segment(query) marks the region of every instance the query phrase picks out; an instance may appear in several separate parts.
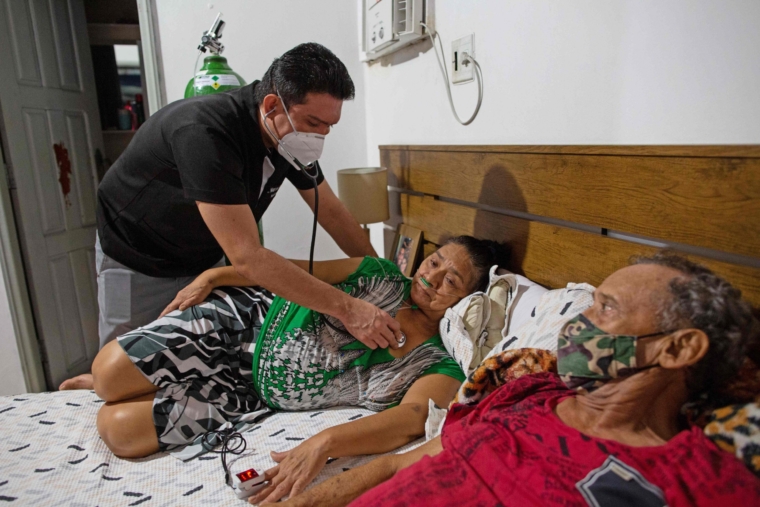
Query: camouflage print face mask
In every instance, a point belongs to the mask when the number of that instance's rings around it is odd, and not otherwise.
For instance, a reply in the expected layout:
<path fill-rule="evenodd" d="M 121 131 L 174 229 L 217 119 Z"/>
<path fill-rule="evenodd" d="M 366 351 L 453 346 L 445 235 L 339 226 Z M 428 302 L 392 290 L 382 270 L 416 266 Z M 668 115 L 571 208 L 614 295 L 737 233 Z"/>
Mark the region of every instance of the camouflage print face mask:
<path fill-rule="evenodd" d="M 580 391 L 590 392 L 600 387 L 611 379 L 626 377 L 648 368 L 659 366 L 658 364 L 638 367 L 636 363 L 636 347 L 637 341 L 644 338 L 667 334 L 674 331 L 660 332 L 639 336 L 609 334 L 597 327 L 582 314 L 567 322 L 561 331 L 558 339 L 557 360 L 558 373 L 568 388 Z"/>

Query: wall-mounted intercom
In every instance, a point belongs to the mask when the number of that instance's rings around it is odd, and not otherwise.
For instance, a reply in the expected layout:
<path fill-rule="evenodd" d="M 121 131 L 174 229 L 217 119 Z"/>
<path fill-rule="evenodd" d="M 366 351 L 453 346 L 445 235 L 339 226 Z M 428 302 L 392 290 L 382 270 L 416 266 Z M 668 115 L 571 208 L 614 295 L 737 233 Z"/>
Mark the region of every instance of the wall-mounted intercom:
<path fill-rule="evenodd" d="M 425 37 L 424 27 L 420 23 L 426 21 L 426 0 L 363 0 L 363 24 L 362 61 L 371 61 L 398 50 Z"/>

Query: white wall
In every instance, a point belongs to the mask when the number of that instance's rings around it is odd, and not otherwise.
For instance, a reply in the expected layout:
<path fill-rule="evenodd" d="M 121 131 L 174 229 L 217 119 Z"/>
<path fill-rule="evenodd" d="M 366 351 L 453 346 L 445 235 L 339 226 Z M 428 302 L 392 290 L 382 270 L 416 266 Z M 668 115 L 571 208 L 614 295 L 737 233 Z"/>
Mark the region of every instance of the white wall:
<path fill-rule="evenodd" d="M 5 282 L 2 269 L 0 269 L 0 370 L 3 374 L 3 380 L 0 384 L 0 396 L 26 393 L 27 389 L 25 383 L 11 314 Z"/>
<path fill-rule="evenodd" d="M 377 163 L 379 144 L 679 144 L 760 143 L 760 3 L 756 0 L 590 0 L 566 2 L 555 0 L 481 0 L 474 2 L 435 0 L 435 25 L 442 35 L 447 63 L 450 59 L 451 41 L 474 31 L 476 56 L 485 74 L 485 97 L 480 114 L 470 127 L 458 125 L 449 110 L 442 78 L 429 42 L 414 46 L 365 68 L 368 163 Z M 472 83 L 453 87 L 460 117 L 469 117 L 475 103 L 476 85 Z"/>
<path fill-rule="evenodd" d="M 760 29 L 760 2 L 754 0 L 578 0 L 569 3 L 556 0 L 434 0 L 434 24 L 442 35 L 447 63 L 452 39 L 475 32 L 476 56 L 485 74 L 485 98 L 479 117 L 468 128 L 457 124 L 450 112 L 434 52 L 427 40 L 370 65 L 358 62 L 359 3 L 340 0 L 262 2 L 252 1 L 157 0 L 159 26 L 169 100 L 179 99 L 191 74 L 200 35 L 207 28 L 219 10 L 228 23 L 223 40 L 231 66 L 249 81 L 261 76 L 273 58 L 302 41 L 319 41 L 334 51 L 346 64 L 357 86 L 357 100 L 345 104 L 343 120 L 328 137 L 323 160 L 329 183 L 335 188 L 335 169 L 379 163 L 378 144 L 674 144 L 760 143 Z M 306 257 L 312 216 L 291 186 L 285 184 L 264 218 L 267 245 L 285 256 Z M 475 103 L 476 85 L 472 83 L 453 87 L 460 116 L 468 117 Z M 330 258 L 341 254 L 324 232 L 318 237 L 317 258 Z M 381 243 L 381 231 L 373 230 L 373 243 Z"/>
<path fill-rule="evenodd" d="M 219 11 L 227 23 L 222 40 L 226 47 L 224 54 L 233 69 L 249 82 L 261 78 L 273 59 L 302 42 L 318 42 L 332 50 L 346 65 L 355 83 L 357 100 L 344 103 L 341 121 L 327 137 L 321 165 L 330 184 L 337 193 L 337 169 L 364 166 L 367 160 L 366 143 L 363 70 L 358 58 L 358 12 L 353 3 L 345 0 L 321 0 L 314 2 L 283 0 L 264 2 L 260 0 L 225 0 L 221 1 L 179 0 L 156 0 L 159 29 L 168 100 L 173 101 L 182 97 L 197 55 L 196 49 L 203 31 L 208 29 Z M 292 185 L 284 184 L 264 217 L 265 244 L 286 257 L 307 258 L 311 233 L 312 214 Z M 342 253 L 323 230 L 318 236 L 315 257 L 321 259 L 343 257 Z"/>

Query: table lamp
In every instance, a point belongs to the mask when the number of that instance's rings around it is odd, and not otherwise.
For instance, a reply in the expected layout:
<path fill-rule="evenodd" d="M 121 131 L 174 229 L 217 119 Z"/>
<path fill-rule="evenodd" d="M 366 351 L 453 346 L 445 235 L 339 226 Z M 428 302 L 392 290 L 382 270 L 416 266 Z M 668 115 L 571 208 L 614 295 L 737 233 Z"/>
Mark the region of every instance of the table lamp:
<path fill-rule="evenodd" d="M 367 224 L 381 222 L 390 219 L 387 186 L 387 169 L 380 167 L 365 167 L 345 169 L 337 171 L 338 181 L 338 193 L 341 200 L 356 220 L 366 228 Z"/>

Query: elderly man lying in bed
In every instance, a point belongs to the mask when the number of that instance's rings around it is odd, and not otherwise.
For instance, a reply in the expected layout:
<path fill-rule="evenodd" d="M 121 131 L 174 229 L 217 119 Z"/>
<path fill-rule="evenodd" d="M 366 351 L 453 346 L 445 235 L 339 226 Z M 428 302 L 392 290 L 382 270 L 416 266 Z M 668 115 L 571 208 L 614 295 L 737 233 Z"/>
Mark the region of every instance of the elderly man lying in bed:
<path fill-rule="evenodd" d="M 175 300 L 184 309 L 171 312 L 149 325 L 126 334 L 102 348 L 93 365 L 94 389 L 107 402 L 98 413 L 97 427 L 104 442 L 119 457 L 138 457 L 199 442 L 203 434 L 227 422 L 235 423 L 241 416 L 267 407 L 284 410 L 310 410 L 344 405 L 363 406 L 379 413 L 323 431 L 287 452 L 271 454 L 280 465 L 267 473 L 276 487 L 270 494 L 270 501 L 303 490 L 320 471 L 329 457 L 382 453 L 400 447 L 423 434 L 429 398 L 445 407 L 452 399 L 465 375 L 454 360 L 448 355 L 438 334 L 438 324 L 447 309 L 475 290 L 485 290 L 490 266 L 505 262 L 508 252 L 505 246 L 464 236 L 453 239 L 426 259 L 410 281 L 389 261 L 370 257 L 315 263 L 315 276 L 381 308 L 396 318 L 406 339 L 395 348 L 372 350 L 343 331 L 339 322 L 254 287 L 231 268 L 216 268 L 205 273 Z M 209 295 L 213 286 L 225 286 Z"/>
<path fill-rule="evenodd" d="M 717 392 L 739 369 L 748 341 L 757 335 L 758 324 L 737 290 L 708 270 L 679 257 L 658 254 L 611 274 L 595 291 L 593 306 L 567 323 L 558 337 L 557 372 L 527 375 L 501 386 L 476 406 L 453 405 L 440 436 L 406 454 L 381 457 L 366 465 L 343 473 L 284 503 L 291 506 L 344 505 L 357 497 L 354 506 L 475 505 L 716 506 L 756 504 L 760 496 L 760 481 L 730 454 L 718 449 L 698 427 L 688 428 L 678 413 L 686 402 Z"/>

